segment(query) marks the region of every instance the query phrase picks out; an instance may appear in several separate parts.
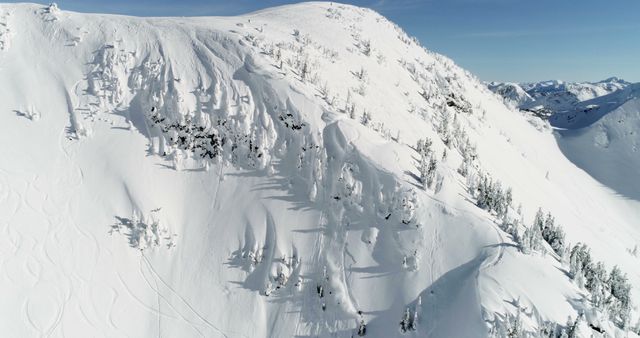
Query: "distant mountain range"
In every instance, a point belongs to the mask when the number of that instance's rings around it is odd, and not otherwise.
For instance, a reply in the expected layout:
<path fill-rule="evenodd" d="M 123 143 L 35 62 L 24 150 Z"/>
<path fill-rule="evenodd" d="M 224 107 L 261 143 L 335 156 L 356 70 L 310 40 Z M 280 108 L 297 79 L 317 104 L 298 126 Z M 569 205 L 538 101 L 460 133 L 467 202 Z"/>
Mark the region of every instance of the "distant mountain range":
<path fill-rule="evenodd" d="M 638 169 L 640 165 L 640 132 L 640 83 L 631 83 L 616 77 L 612 77 L 598 82 L 579 82 L 547 81 L 535 83 L 500 83 L 496 82 L 486 83 L 489 89 L 500 96 L 507 105 L 519 110 L 546 120 L 556 129 L 555 134 L 560 148 L 569 159 L 603 184 L 612 188 L 618 193 L 629 198 L 639 199 L 640 178 Z"/>
<path fill-rule="evenodd" d="M 489 89 L 503 98 L 507 104 L 515 108 L 531 112 L 538 116 L 547 118 L 556 113 L 571 113 L 577 110 L 583 109 L 581 103 L 619 91 L 629 87 L 632 83 L 616 77 L 612 77 L 598 82 L 568 82 L 555 80 L 539 82 L 523 83 L 495 82 L 486 83 Z M 619 98 L 624 99 L 625 95 Z"/>

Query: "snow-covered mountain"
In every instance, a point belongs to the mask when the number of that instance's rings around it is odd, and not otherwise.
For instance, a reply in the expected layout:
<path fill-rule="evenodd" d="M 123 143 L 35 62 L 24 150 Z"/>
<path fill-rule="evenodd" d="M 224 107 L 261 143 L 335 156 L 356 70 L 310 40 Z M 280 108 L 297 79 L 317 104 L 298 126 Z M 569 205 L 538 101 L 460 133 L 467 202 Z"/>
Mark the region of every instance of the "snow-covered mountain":
<path fill-rule="evenodd" d="M 566 82 L 557 80 L 517 84 L 513 83 L 492 82 L 487 84 L 490 90 L 504 98 L 506 102 L 524 110 L 533 112 L 539 115 L 547 117 L 554 113 L 568 113 L 578 109 L 581 103 L 590 100 L 616 92 L 628 87 L 632 84 L 616 77 L 612 77 L 598 82 Z"/>
<path fill-rule="evenodd" d="M 445 57 L 426 50 L 395 25 L 371 10 L 319 1 L 280 7 L 236 17 L 144 18 L 65 12 L 52 5 L 0 4 L 0 284 L 0 332 L 7 337 L 167 336 L 190 337 L 487 337 L 523 336 L 632 337 L 638 317 L 639 259 L 635 248 L 640 241 L 640 189 L 624 195 L 589 175 L 575 158 L 567 158 L 546 121 L 516 113 L 477 79 Z M 631 120 L 637 117 L 636 105 L 617 108 Z M 619 172 L 602 167 L 601 175 L 612 180 Z M 625 132 L 638 134 L 638 125 L 623 123 Z M 575 136 L 576 146 L 585 146 L 588 137 Z"/>
<path fill-rule="evenodd" d="M 504 98 L 506 104 L 510 105 L 514 108 L 524 107 L 528 106 L 536 100 L 520 86 L 521 85 L 516 83 L 502 82 L 491 82 L 487 84 L 487 85 L 490 90 L 495 93 Z"/>
<path fill-rule="evenodd" d="M 613 93 L 582 102 L 573 111 L 552 116 L 549 121 L 554 127 L 559 128 L 557 132 L 559 144 L 566 155 L 578 165 L 604 184 L 613 188 L 616 192 L 633 199 L 640 200 L 640 134 L 638 130 L 640 126 L 640 84 L 634 84 Z"/>
<path fill-rule="evenodd" d="M 605 80 L 593 83 L 589 82 L 579 82 L 549 81 L 522 84 L 522 88 L 538 102 L 536 104 L 543 105 L 557 112 L 573 109 L 575 105 L 581 102 L 603 96 L 625 88 L 631 83 L 615 77 L 612 77 Z"/>
<path fill-rule="evenodd" d="M 548 119 L 551 125 L 557 129 L 558 143 L 567 157 L 602 183 L 614 189 L 617 193 L 636 199 L 640 198 L 640 183 L 640 166 L 638 126 L 640 122 L 638 117 L 640 94 L 640 84 L 633 84 L 615 77 L 593 83 L 570 83 L 559 81 L 521 84 L 492 82 L 487 84 L 489 89 L 503 98 L 505 104 L 544 119 Z"/>

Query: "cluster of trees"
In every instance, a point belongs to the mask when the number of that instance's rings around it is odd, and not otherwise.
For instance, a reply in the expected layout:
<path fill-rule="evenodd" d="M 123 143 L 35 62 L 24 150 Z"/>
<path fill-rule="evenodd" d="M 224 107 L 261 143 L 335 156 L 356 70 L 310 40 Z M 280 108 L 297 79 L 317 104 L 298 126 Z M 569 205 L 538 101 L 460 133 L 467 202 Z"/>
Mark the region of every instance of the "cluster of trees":
<path fill-rule="evenodd" d="M 418 318 L 419 310 L 421 303 L 421 298 L 419 298 L 416 307 L 413 311 L 407 306 L 400 322 L 399 326 L 402 333 L 405 333 L 409 331 L 417 331 L 418 325 Z"/>
<path fill-rule="evenodd" d="M 513 236 L 513 238 L 520 246 L 525 253 L 537 251 L 544 251 L 544 241 L 548 244 L 554 252 L 560 256 L 564 256 L 566 251 L 565 234 L 561 226 L 555 224 L 555 218 L 549 213 L 545 215 L 542 209 L 538 209 L 533 224 L 525 229 L 524 233 L 520 234 L 519 229 L 522 222 L 517 219 L 509 217 L 509 210 L 513 208 L 513 193 L 510 187 L 504 189 L 500 181 L 492 179 L 488 174 L 479 173 L 476 181 L 471 180 L 469 188 L 471 192 L 476 199 L 476 205 L 481 208 L 495 214 L 502 221 L 500 226 L 502 230 Z M 518 214 L 522 214 L 519 210 Z"/>
<path fill-rule="evenodd" d="M 536 230 L 539 230 L 542 238 L 545 242 L 547 242 L 554 252 L 560 256 L 564 255 L 565 249 L 565 234 L 561 226 L 555 226 L 555 218 L 548 212 L 545 219 L 543 211 L 539 209 L 535 217 L 533 226 Z"/>
<path fill-rule="evenodd" d="M 520 236 L 517 229 L 520 225 L 520 221 L 504 219 L 502 228 L 512 235 L 525 253 L 536 251 L 545 251 L 544 242 L 564 261 L 568 254 L 570 276 L 581 288 L 585 288 L 590 294 L 592 304 L 596 310 L 607 314 L 610 320 L 625 329 L 629 328 L 631 305 L 631 286 L 626 276 L 618 266 L 614 266 L 608 274 L 603 262 L 593 262 L 590 251 L 586 244 L 578 243 L 569 250 L 565 240 L 565 234 L 561 226 L 555 224 L 555 218 L 549 213 L 545 214 L 540 208 L 535 216 L 533 224 Z M 570 321 L 565 328 L 561 330 L 555 325 L 541 326 L 541 333 L 548 332 L 550 333 L 541 337 L 578 337 L 578 326 L 582 316 L 578 316 L 575 321 Z M 506 326 L 512 328 L 504 332 L 520 332 L 516 318 L 508 317 Z M 522 337 L 522 335 L 507 335 L 509 337 Z"/>
<path fill-rule="evenodd" d="M 544 243 L 545 241 L 551 248 L 561 259 L 566 256 L 565 234 L 561 226 L 555 224 L 555 218 L 549 213 L 547 213 L 546 218 L 541 208 L 537 212 L 532 225 L 526 229 L 523 235 L 520 239 L 520 244 L 524 252 L 540 251 L 545 252 Z"/>
<path fill-rule="evenodd" d="M 427 138 L 423 140 L 421 139 L 417 141 L 416 149 L 420 156 L 418 169 L 420 174 L 420 179 L 422 183 L 425 190 L 432 187 L 435 181 L 436 177 L 438 162 L 434 152 L 431 147 L 432 147 L 432 143 L 431 139 Z"/>
<path fill-rule="evenodd" d="M 391 206 L 387 211 L 387 215 L 385 215 L 385 219 L 389 219 L 392 215 L 403 224 L 408 225 L 416 221 L 415 213 L 418 201 L 417 199 L 417 195 L 414 189 L 409 188 L 405 189 L 398 186 L 394 192 L 391 201 Z"/>
<path fill-rule="evenodd" d="M 475 196 L 477 200 L 477 206 L 490 212 L 495 212 L 500 219 L 504 219 L 513 202 L 512 190 L 511 188 L 503 189 L 501 182 L 497 180 L 494 180 L 487 174 L 480 173 L 477 182 L 477 186 L 473 187 L 475 190 Z"/>
<path fill-rule="evenodd" d="M 118 222 L 111 226 L 109 234 L 118 233 L 126 236 L 131 247 L 143 251 L 156 248 L 164 245 L 168 250 L 176 246 L 176 239 L 177 235 L 171 232 L 169 228 L 162 224 L 159 219 L 158 213 L 161 209 L 153 209 L 150 216 L 140 215 L 134 213 L 130 219 L 116 216 Z"/>
<path fill-rule="evenodd" d="M 623 273 L 618 266 L 614 266 L 608 274 L 603 262 L 593 262 L 588 246 L 584 244 L 578 243 L 571 249 L 569 263 L 570 274 L 579 286 L 583 287 L 591 293 L 591 300 L 594 307 L 604 313 L 608 313 L 611 320 L 623 328 L 628 328 L 630 319 L 631 301 L 631 286 L 628 281 L 626 274 Z"/>
<path fill-rule="evenodd" d="M 359 71 L 351 73 L 358 79 L 359 83 L 359 85 L 355 88 L 354 89 L 355 92 L 362 96 L 366 96 L 366 86 L 368 78 L 368 74 L 364 67 L 361 67 Z"/>
<path fill-rule="evenodd" d="M 373 120 L 371 115 L 368 111 L 364 110 L 361 119 L 361 124 L 365 126 L 369 126 Z"/>
<path fill-rule="evenodd" d="M 450 92 L 446 97 L 446 103 L 448 107 L 452 107 L 453 108 L 457 111 L 463 113 L 467 113 L 467 114 L 472 112 L 472 109 L 471 104 L 462 96 L 454 94 L 456 93 Z"/>
<path fill-rule="evenodd" d="M 222 157 L 226 154 L 235 166 L 242 157 L 247 162 L 243 163 L 252 167 L 261 167 L 265 165 L 263 149 L 255 132 L 249 134 L 234 132 L 226 119 L 218 119 L 214 122 L 208 123 L 201 123 L 193 120 L 188 115 L 177 122 L 169 123 L 166 118 L 160 115 L 157 108 L 153 107 L 148 117 L 150 121 L 163 132 L 167 135 L 169 146 L 182 150 L 194 153 L 196 157 L 204 160 Z M 304 126 L 296 125 L 289 125 L 282 118 L 284 125 L 295 130 Z M 166 151 L 161 155 L 168 156 Z"/>
<path fill-rule="evenodd" d="M 458 173 L 467 178 L 469 174 L 473 167 L 473 163 L 478 157 L 476 146 L 471 143 L 468 137 L 465 137 L 465 141 L 459 144 L 458 149 L 462 157 L 462 163 L 458 169 Z"/>
<path fill-rule="evenodd" d="M 218 120 L 215 127 L 198 126 L 188 117 L 181 121 L 173 123 L 166 122 L 166 118 L 160 115 L 157 107 L 152 107 L 149 116 L 148 116 L 153 125 L 159 127 L 162 132 L 169 135 L 169 143 L 181 149 L 197 152 L 200 157 L 213 159 L 218 157 L 222 154 L 222 150 L 229 140 L 227 132 L 226 120 Z"/>
<path fill-rule="evenodd" d="M 568 318 L 566 327 L 550 321 L 539 323 L 537 332 L 526 331 L 522 322 L 522 311 L 518 304 L 518 309 L 515 315 L 508 313 L 502 318 L 496 318 L 489 332 L 489 337 L 494 338 L 575 338 L 581 337 L 579 328 L 583 320 L 583 314 L 578 315 L 575 320 Z"/>
<path fill-rule="evenodd" d="M 489 333 L 489 337 L 502 338 L 508 337 L 509 338 L 518 338 L 525 337 L 526 332 L 524 331 L 521 319 L 521 312 L 519 307 L 516 315 L 509 313 L 505 316 L 504 320 L 496 319 Z"/>

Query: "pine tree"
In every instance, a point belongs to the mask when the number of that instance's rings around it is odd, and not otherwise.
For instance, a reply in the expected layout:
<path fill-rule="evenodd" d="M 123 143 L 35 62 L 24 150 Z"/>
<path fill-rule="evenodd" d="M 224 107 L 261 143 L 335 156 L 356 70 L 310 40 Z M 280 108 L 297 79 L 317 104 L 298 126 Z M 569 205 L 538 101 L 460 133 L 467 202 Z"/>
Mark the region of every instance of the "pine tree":
<path fill-rule="evenodd" d="M 437 168 L 437 161 L 434 156 L 430 156 L 430 158 L 427 170 L 427 180 L 426 182 L 428 187 L 431 188 L 433 184 L 434 181 Z"/>
<path fill-rule="evenodd" d="M 630 293 L 631 286 L 628 282 L 627 277 L 616 265 L 610 272 L 606 285 L 607 283 L 611 296 L 615 299 L 610 299 L 609 302 L 610 313 L 613 320 L 618 319 L 622 328 L 626 328 L 629 323 L 629 317 L 631 308 Z"/>
<path fill-rule="evenodd" d="M 521 319 L 521 312 L 519 307 L 517 313 L 515 317 L 510 314 L 508 316 L 509 324 L 509 328 L 508 328 L 506 337 L 513 338 L 519 338 L 523 337 L 524 332 L 523 331 Z"/>
<path fill-rule="evenodd" d="M 546 321 L 540 325 L 539 332 L 539 337 L 542 338 L 555 338 L 559 337 L 558 326 L 557 324 L 549 321 Z"/>
<path fill-rule="evenodd" d="M 575 277 L 580 270 L 583 274 L 583 277 L 589 277 L 592 271 L 590 251 L 585 244 L 578 243 L 572 248 L 570 256 L 570 274 Z"/>
<path fill-rule="evenodd" d="M 489 203 L 487 197 L 488 196 L 487 191 L 487 177 L 481 174 L 481 175 L 478 182 L 477 189 L 476 195 L 477 193 L 477 206 L 483 209 L 486 209 Z"/>
<path fill-rule="evenodd" d="M 522 243 L 523 250 L 525 253 L 529 253 L 537 251 L 541 251 L 543 249 L 542 244 L 542 236 L 539 227 L 535 226 L 528 227 L 523 234 Z"/>
<path fill-rule="evenodd" d="M 571 318 L 568 319 L 567 326 L 567 337 L 570 338 L 578 338 L 580 337 L 579 326 L 582 320 L 583 314 L 581 313 L 576 317 L 575 321 L 571 321 Z"/>
<path fill-rule="evenodd" d="M 417 331 L 418 315 L 418 310 L 414 311 L 414 314 L 410 324 L 410 329 L 413 331 Z"/>
<path fill-rule="evenodd" d="M 505 197 L 505 201 L 507 208 L 508 208 L 512 207 L 513 199 L 513 195 L 512 188 L 509 187 L 506 192 Z"/>
<path fill-rule="evenodd" d="M 371 55 L 371 44 L 370 40 L 364 40 L 366 41 L 362 41 L 362 51 L 364 55 L 369 56 Z"/>
<path fill-rule="evenodd" d="M 407 332 L 410 326 L 410 319 L 411 321 L 410 311 L 408 307 L 407 307 L 405 311 L 402 319 L 400 323 L 400 329 L 403 333 Z"/>
<path fill-rule="evenodd" d="M 365 320 L 361 320 L 358 329 L 358 336 L 362 337 L 366 335 L 366 325 L 364 321 Z"/>
<path fill-rule="evenodd" d="M 304 82 L 307 80 L 309 73 L 309 67 L 308 60 L 305 59 L 302 63 L 300 73 L 301 80 Z"/>
<path fill-rule="evenodd" d="M 429 171 L 429 163 L 427 159 L 423 157 L 420 160 L 419 168 L 420 176 L 421 183 L 423 184 L 423 189 L 427 190 L 428 186 L 427 181 L 428 181 Z"/>
<path fill-rule="evenodd" d="M 565 234 L 561 227 L 555 225 L 555 218 L 549 213 L 547 213 L 546 220 L 543 216 L 542 210 L 540 208 L 536 215 L 534 222 L 534 226 L 540 227 L 542 231 L 542 236 L 545 241 L 549 244 L 556 254 L 560 255 L 563 253 L 564 249 Z"/>
<path fill-rule="evenodd" d="M 534 219 L 534 223 L 533 226 L 537 227 L 541 232 L 544 228 L 544 214 L 542 210 L 543 209 L 538 209 L 538 210 Z"/>

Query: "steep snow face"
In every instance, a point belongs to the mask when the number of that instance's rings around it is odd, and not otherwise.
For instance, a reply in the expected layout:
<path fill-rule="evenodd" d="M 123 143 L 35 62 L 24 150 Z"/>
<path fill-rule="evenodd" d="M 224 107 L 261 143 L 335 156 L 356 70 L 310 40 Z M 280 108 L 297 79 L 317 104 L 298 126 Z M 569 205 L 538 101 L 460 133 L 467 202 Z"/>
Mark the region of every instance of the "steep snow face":
<path fill-rule="evenodd" d="M 562 324 L 584 310 L 589 323 L 621 336 L 622 329 L 592 310 L 590 296 L 569 279 L 566 266 L 553 254 L 523 254 L 512 234 L 524 233 L 539 206 L 552 213 L 565 229 L 568 241 L 589 243 L 593 258 L 625 270 L 635 291 L 640 284 L 639 259 L 628 251 L 640 242 L 640 202 L 616 196 L 565 158 L 545 122 L 527 119 L 508 108 L 479 81 L 445 57 L 426 51 L 396 26 L 370 10 L 324 2 L 285 6 L 238 17 L 186 18 L 139 18 L 71 13 L 37 5 L 0 5 L 10 47 L 0 50 L 0 222 L 0 294 L 2 298 L 0 330 L 10 336 L 78 336 L 283 337 L 298 336 L 349 337 L 366 332 L 366 336 L 484 337 L 518 312 L 524 331 L 536 331 L 545 321 Z M 487 173 L 512 189 L 514 202 L 504 212 L 511 218 L 524 218 L 526 225 L 515 222 L 509 235 L 495 215 L 475 206 L 479 173 Z M 584 337 L 593 333 L 586 323 L 581 326 Z"/>
<path fill-rule="evenodd" d="M 551 119 L 551 123 L 565 129 L 561 129 L 557 132 L 559 136 L 558 141 L 564 153 L 579 166 L 588 172 L 594 177 L 619 193 L 629 198 L 640 200 L 640 169 L 640 135 L 638 131 L 640 124 L 640 88 L 637 84 L 625 90 L 582 103 L 584 109 L 571 114 L 555 116 Z"/>

